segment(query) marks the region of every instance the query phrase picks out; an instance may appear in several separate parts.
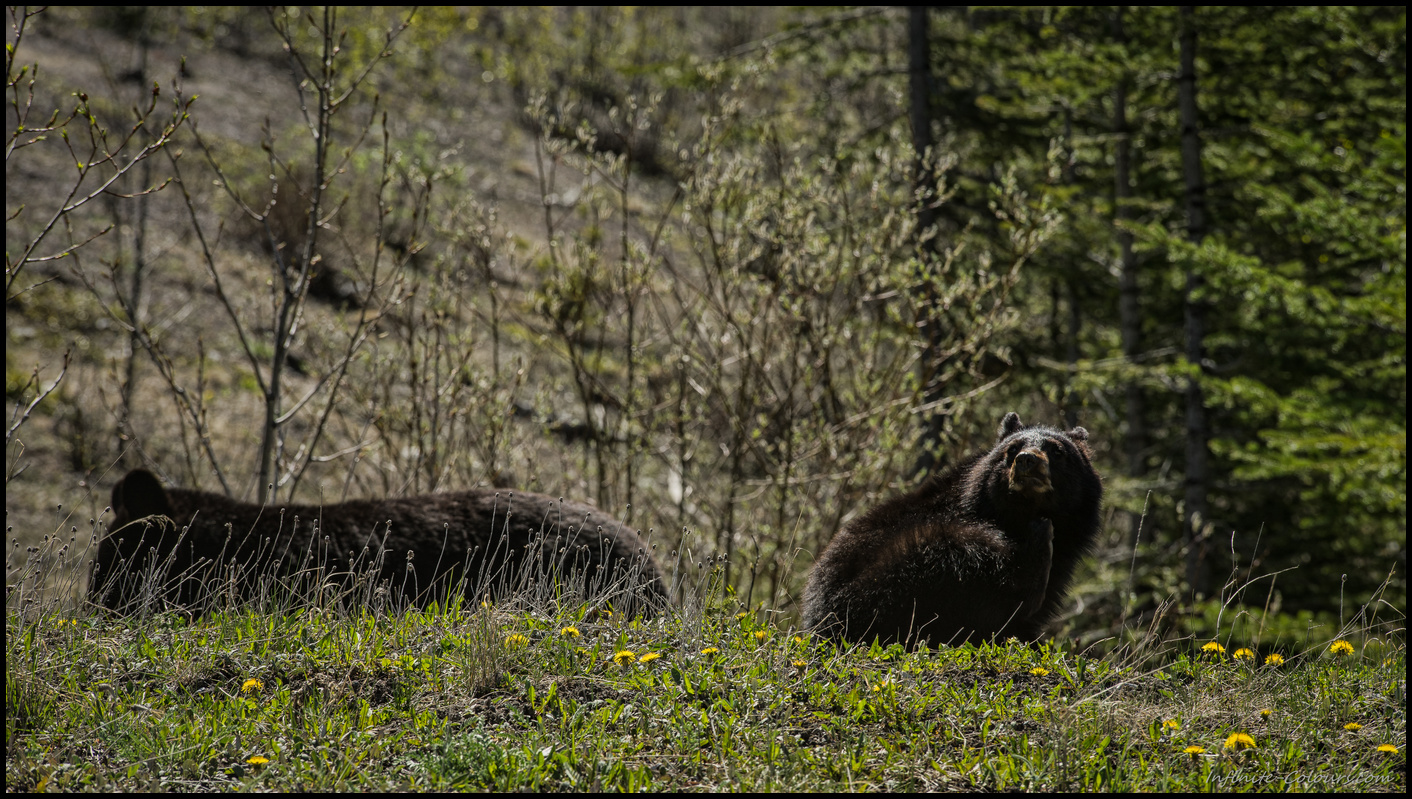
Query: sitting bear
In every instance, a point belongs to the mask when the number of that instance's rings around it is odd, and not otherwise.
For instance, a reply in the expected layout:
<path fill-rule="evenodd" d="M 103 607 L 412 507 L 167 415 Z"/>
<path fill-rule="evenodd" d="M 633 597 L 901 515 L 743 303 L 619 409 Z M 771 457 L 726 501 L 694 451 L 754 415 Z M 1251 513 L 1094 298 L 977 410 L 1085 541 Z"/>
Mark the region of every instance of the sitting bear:
<path fill-rule="evenodd" d="M 478 490 L 323 505 L 259 506 L 211 493 L 163 487 L 152 473 L 138 468 L 125 475 L 113 489 L 111 531 L 100 543 L 89 582 L 89 599 L 116 612 L 128 612 L 169 603 L 201 611 L 222 598 L 309 596 L 331 590 L 358 599 L 378 596 L 423 605 L 462 590 L 470 600 L 527 591 L 550 597 L 560 592 L 604 601 L 627 613 L 654 612 L 669 604 L 666 586 L 648 547 L 634 531 L 588 506 L 530 493 Z"/>
<path fill-rule="evenodd" d="M 922 483 L 916 490 L 884 502 L 844 526 L 833 538 L 811 571 L 804 595 L 803 622 L 808 629 L 849 642 L 903 643 L 960 644 L 1017 638 L 1028 643 L 1038 639 L 1061 606 L 1077 562 L 1092 545 L 1100 526 L 1101 478 L 1091 463 L 1084 427 L 1065 432 L 1041 426 L 1025 427 L 1013 411 L 1004 417 L 996 446 L 989 453 L 974 455 Z"/>

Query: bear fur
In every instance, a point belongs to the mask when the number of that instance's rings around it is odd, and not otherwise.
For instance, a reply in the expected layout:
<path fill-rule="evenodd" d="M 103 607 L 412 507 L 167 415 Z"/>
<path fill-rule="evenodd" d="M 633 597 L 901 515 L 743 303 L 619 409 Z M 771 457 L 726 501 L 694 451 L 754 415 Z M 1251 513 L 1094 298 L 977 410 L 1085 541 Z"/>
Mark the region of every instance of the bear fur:
<path fill-rule="evenodd" d="M 846 641 L 936 645 L 986 642 L 1014 637 L 1026 642 L 1036 641 L 1062 605 L 1077 562 L 1090 548 L 1100 528 L 1101 478 L 1093 466 L 1084 427 L 1064 432 L 1043 426 L 1025 427 L 1013 411 L 1004 417 L 996 446 L 988 453 L 974 455 L 922 483 L 915 491 L 886 501 L 846 524 L 833 538 L 811 571 L 804 594 L 803 623 L 809 630 Z"/>
<path fill-rule="evenodd" d="M 447 599 L 449 593 L 463 590 L 470 600 L 527 591 L 553 597 L 555 590 L 607 602 L 625 613 L 654 612 L 669 604 L 667 589 L 647 544 L 635 532 L 591 507 L 531 493 L 478 490 L 332 504 L 263 507 L 207 492 L 164 488 L 152 473 L 138 468 L 125 475 L 113 488 L 110 533 L 101 541 L 90 578 L 89 597 L 93 602 L 121 613 L 171 604 L 202 611 L 223 597 L 247 599 L 279 594 L 270 590 L 277 580 L 285 585 L 284 595 L 307 596 L 334 588 L 356 598 L 378 596 L 420 605 Z"/>

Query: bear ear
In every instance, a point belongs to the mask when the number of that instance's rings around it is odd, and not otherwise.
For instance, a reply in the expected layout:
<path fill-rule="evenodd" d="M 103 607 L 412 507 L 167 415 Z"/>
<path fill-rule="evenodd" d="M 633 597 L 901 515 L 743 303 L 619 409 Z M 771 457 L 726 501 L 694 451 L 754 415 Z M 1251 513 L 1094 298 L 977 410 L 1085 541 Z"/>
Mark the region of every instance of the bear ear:
<path fill-rule="evenodd" d="M 1069 438 L 1076 441 L 1087 442 L 1088 438 L 1088 431 L 1082 427 L 1075 427 L 1066 434 Z"/>
<path fill-rule="evenodd" d="M 1017 431 L 1024 427 L 1017 413 L 1013 412 L 1008 412 L 1003 420 L 999 432 L 999 439 L 1003 440 Z"/>
<path fill-rule="evenodd" d="M 172 508 L 169 497 L 156 477 L 150 472 L 144 469 L 133 469 L 114 486 L 111 503 L 115 512 L 126 511 L 126 518 L 132 520 L 154 515 L 172 516 Z"/>

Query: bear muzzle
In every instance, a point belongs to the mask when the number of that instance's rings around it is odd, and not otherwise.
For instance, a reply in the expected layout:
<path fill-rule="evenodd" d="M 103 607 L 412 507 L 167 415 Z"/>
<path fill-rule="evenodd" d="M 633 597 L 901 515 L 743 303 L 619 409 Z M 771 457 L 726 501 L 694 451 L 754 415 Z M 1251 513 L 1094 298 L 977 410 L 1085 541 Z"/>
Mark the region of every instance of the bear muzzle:
<path fill-rule="evenodd" d="M 1039 449 L 1027 449 L 1017 454 L 1008 474 L 1010 489 L 1015 492 L 1033 494 L 1046 494 L 1052 491 L 1048 461 L 1046 455 Z"/>

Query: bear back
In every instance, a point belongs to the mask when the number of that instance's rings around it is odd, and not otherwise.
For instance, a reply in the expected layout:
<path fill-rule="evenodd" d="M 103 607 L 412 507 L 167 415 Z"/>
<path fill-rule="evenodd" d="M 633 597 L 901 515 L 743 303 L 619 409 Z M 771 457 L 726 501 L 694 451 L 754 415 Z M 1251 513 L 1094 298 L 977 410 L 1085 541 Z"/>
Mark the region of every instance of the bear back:
<path fill-rule="evenodd" d="M 90 574 L 89 597 L 93 602 L 121 613 L 166 604 L 202 609 L 221 598 L 246 599 L 268 596 L 277 582 L 301 596 L 329 590 L 424 605 L 460 591 L 475 599 L 529 592 L 544 596 L 563 594 L 605 601 L 626 612 L 653 612 L 670 604 L 666 586 L 648 545 L 633 530 L 590 506 L 526 492 L 480 490 L 314 505 L 261 506 L 206 492 L 163 487 L 152 473 L 137 468 L 120 480 L 112 492 L 113 517 Z"/>

